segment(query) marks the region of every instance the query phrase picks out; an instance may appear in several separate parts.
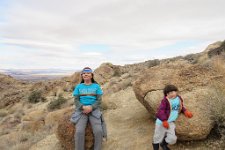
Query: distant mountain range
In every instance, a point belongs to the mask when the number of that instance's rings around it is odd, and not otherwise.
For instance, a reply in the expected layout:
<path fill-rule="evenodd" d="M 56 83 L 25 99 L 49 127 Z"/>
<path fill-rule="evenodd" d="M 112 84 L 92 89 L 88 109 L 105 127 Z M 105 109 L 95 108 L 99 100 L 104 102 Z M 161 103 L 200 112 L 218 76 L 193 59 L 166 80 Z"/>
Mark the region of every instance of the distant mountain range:
<path fill-rule="evenodd" d="M 78 70 L 54 69 L 0 69 L 0 73 L 1 73 L 12 76 L 13 77 L 17 79 L 24 80 L 38 81 L 41 80 L 47 80 L 60 78 L 66 76 L 71 75 Z"/>

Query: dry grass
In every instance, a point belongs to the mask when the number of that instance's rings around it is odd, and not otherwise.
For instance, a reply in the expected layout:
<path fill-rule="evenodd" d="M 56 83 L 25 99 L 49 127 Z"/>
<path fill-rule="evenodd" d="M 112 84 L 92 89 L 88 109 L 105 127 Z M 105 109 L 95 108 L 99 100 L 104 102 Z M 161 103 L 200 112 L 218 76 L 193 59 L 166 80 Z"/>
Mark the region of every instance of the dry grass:
<path fill-rule="evenodd" d="M 225 75 L 225 61 L 223 56 L 217 56 L 213 58 L 213 63 L 212 63 L 214 68 L 216 68 L 214 69 L 222 75 Z"/>
<path fill-rule="evenodd" d="M 3 117 L 7 116 L 9 114 L 8 111 L 7 111 L 3 109 L 1 109 L 0 112 L 0 118 Z"/>
<path fill-rule="evenodd" d="M 209 93 L 210 100 L 209 103 L 210 101 L 210 106 L 212 106 L 211 109 L 216 116 L 221 116 L 221 119 L 224 119 L 225 122 L 225 88 L 224 83 L 223 83 L 220 81 L 213 81 L 212 85 L 211 86 L 211 93 Z"/>
<path fill-rule="evenodd" d="M 218 58 L 214 60 L 213 66 L 217 73 L 218 71 L 219 78 L 216 79 L 211 82 L 210 91 L 212 92 L 208 93 L 209 95 L 209 103 L 211 115 L 212 119 L 215 120 L 216 126 L 217 129 L 222 138 L 222 140 L 225 139 L 225 83 L 225 64 L 223 60 L 219 58 Z"/>
<path fill-rule="evenodd" d="M 5 135 L 0 137 L 0 149 L 5 150 L 9 149 L 12 150 L 28 150 L 31 146 L 35 144 L 44 138 L 49 134 L 46 130 L 46 132 L 37 132 L 33 134 L 29 132 L 23 131 L 19 131 L 21 132 L 16 132 Z"/>
<path fill-rule="evenodd" d="M 36 91 L 32 91 L 29 96 L 28 99 L 30 103 L 36 103 L 42 101 L 43 102 L 47 100 L 45 99 L 47 98 L 43 97 L 43 91 L 39 90 L 34 90 Z"/>
<path fill-rule="evenodd" d="M 1 129 L 0 132 L 0 138 L 2 136 L 10 133 L 10 129 Z"/>
<path fill-rule="evenodd" d="M 19 103 L 15 104 L 11 107 L 8 109 L 8 113 L 11 114 L 17 114 L 15 113 L 23 114 L 24 108 L 24 107 L 23 103 Z"/>
<path fill-rule="evenodd" d="M 17 110 L 14 114 L 14 117 L 20 120 L 21 120 L 22 116 L 25 115 L 24 110 L 20 109 L 21 110 Z"/>
<path fill-rule="evenodd" d="M 21 143 L 17 143 L 10 148 L 12 150 L 28 150 L 30 147 L 30 143 L 26 142 L 19 142 Z"/>
<path fill-rule="evenodd" d="M 209 94 L 209 102 L 211 118 L 215 121 L 214 132 L 213 132 L 216 136 L 220 138 L 220 141 L 223 141 L 225 140 L 225 86 L 224 88 L 225 79 L 223 83 L 218 81 L 213 82 L 212 86 L 211 91 Z M 222 142 L 221 147 L 225 147 L 225 143 L 223 142 Z"/>
<path fill-rule="evenodd" d="M 57 97 L 58 98 L 52 101 L 48 104 L 47 109 L 50 111 L 52 111 L 56 109 L 60 109 L 62 105 L 62 104 L 66 103 L 67 99 L 66 99 L 61 95 L 63 94 L 59 94 L 59 96 Z"/>

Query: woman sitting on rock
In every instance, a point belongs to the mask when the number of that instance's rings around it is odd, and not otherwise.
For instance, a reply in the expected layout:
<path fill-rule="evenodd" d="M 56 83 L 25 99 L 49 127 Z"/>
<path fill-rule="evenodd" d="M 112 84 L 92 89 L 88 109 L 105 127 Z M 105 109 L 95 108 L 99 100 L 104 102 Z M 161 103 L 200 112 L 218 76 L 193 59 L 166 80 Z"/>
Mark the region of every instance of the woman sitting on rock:
<path fill-rule="evenodd" d="M 76 124 L 75 140 L 75 144 L 76 150 L 84 150 L 85 146 L 85 129 L 87 125 L 88 121 L 89 121 L 92 127 L 93 132 L 94 136 L 94 150 L 101 150 L 103 137 L 106 135 L 105 130 L 104 125 L 102 121 L 102 114 L 100 110 L 101 99 L 103 92 L 99 84 L 96 83 L 93 77 L 93 73 L 91 68 L 87 67 L 86 67 L 82 70 L 81 75 L 82 79 L 81 83 L 76 86 L 74 91 L 73 92 L 73 93 L 76 109 L 71 118 L 71 121 Z"/>

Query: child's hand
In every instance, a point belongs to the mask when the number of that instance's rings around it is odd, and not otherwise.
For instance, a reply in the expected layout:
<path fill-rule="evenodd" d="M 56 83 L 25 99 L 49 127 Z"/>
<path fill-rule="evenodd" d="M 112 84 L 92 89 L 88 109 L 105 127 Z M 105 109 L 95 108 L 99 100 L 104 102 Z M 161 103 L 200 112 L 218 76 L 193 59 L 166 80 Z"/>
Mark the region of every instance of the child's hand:
<path fill-rule="evenodd" d="M 191 118 L 193 117 L 193 114 L 190 112 L 189 111 L 185 111 L 185 113 L 184 113 L 186 117 Z"/>
<path fill-rule="evenodd" d="M 163 125 L 167 130 L 169 127 L 169 123 L 167 121 L 163 121 Z"/>

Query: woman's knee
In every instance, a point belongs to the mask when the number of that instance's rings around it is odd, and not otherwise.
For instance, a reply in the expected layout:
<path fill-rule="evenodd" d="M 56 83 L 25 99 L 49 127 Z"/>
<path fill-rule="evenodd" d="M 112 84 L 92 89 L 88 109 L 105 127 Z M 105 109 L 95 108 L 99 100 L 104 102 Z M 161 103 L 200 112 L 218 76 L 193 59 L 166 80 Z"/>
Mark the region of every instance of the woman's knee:
<path fill-rule="evenodd" d="M 93 127 L 93 131 L 94 135 L 102 135 L 103 133 L 103 131 L 101 125 L 100 125 Z"/>
<path fill-rule="evenodd" d="M 77 127 L 75 133 L 77 135 L 81 135 L 85 134 L 85 128 L 81 127 Z"/>

